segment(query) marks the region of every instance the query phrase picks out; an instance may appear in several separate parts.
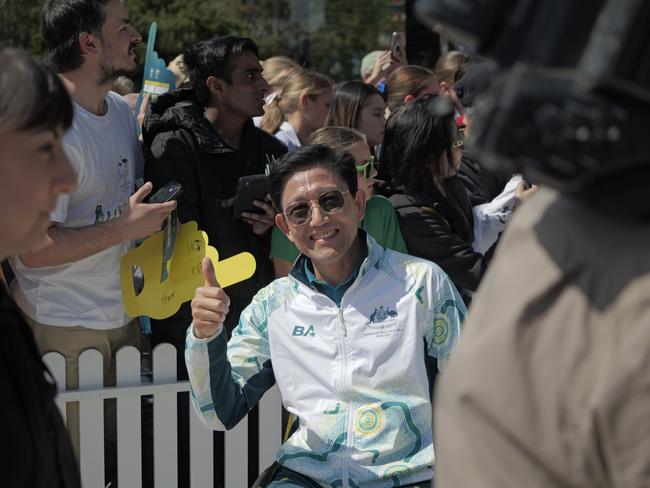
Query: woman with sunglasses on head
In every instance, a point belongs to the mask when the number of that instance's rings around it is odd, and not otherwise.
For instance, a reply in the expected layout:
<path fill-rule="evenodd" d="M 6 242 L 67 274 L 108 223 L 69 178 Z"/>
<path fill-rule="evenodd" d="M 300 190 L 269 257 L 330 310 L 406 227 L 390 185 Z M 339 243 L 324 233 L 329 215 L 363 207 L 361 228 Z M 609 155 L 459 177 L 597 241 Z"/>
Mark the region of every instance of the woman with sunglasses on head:
<path fill-rule="evenodd" d="M 383 139 L 386 121 L 385 115 L 386 103 L 383 94 L 373 85 L 355 80 L 339 83 L 335 88 L 334 99 L 328 117 L 326 126 L 348 127 L 357 130 L 365 135 L 370 151 L 374 154 L 374 148 L 382 143 Z"/>
<path fill-rule="evenodd" d="M 54 209 L 58 196 L 75 190 L 76 176 L 63 150 L 63 136 L 73 121 L 73 108 L 69 96 L 58 77 L 42 63 L 15 49 L 0 48 L 0 187 L 0 260 L 19 253 L 35 251 L 47 244 L 50 212 Z M 5 445 L 0 460 L 0 478 L 4 487 L 81 487 L 79 472 L 69 438 L 55 401 L 57 387 L 41 358 L 32 334 L 18 307 L 8 293 L 5 283 L 0 282 L 0 318 L 2 322 L 2 339 L 0 343 L 0 390 L 2 394 L 2 414 L 0 418 L 0 437 Z"/>
<path fill-rule="evenodd" d="M 457 175 L 462 156 L 463 136 L 455 123 L 453 114 L 439 115 L 441 99 L 430 96 L 424 96 L 396 110 L 388 120 L 382 152 L 381 166 L 388 173 L 394 192 L 390 199 L 398 215 L 400 226 L 410 254 L 435 262 L 447 273 L 467 303 L 478 286 L 493 252 L 495 244 L 484 254 L 474 251 L 472 244 L 474 237 L 474 224 L 471 204 L 466 188 Z"/>
<path fill-rule="evenodd" d="M 357 165 L 358 185 L 359 190 L 364 192 L 366 199 L 365 218 L 358 224 L 375 239 L 380 246 L 406 253 L 406 246 L 397 221 L 397 217 L 389 201 L 385 197 L 373 195 L 374 178 L 377 173 L 374 167 L 376 159 L 371 155 L 365 136 L 356 130 L 345 127 L 325 127 L 314 132 L 309 140 L 309 144 L 321 144 L 333 149 L 347 152 L 353 156 Z M 296 247 L 277 226 L 273 230 L 270 257 L 273 261 L 276 278 L 287 276 L 300 253 Z"/>

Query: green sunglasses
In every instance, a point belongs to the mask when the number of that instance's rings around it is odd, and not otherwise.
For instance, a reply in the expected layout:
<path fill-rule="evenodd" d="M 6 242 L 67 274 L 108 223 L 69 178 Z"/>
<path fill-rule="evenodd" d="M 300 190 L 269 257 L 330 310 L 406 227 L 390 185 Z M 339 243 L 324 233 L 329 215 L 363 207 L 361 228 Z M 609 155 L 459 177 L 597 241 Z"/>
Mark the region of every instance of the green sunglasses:
<path fill-rule="evenodd" d="M 368 159 L 366 159 L 362 165 L 356 166 L 356 171 L 362 173 L 365 179 L 369 178 L 374 168 L 375 162 L 375 156 L 371 155 Z"/>

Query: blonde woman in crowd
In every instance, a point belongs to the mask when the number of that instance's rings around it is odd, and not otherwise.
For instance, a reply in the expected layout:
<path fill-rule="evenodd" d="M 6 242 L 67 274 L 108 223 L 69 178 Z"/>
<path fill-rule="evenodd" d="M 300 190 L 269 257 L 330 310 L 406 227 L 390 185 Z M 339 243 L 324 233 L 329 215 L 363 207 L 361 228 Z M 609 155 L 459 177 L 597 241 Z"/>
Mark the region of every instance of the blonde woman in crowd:
<path fill-rule="evenodd" d="M 291 71 L 272 100 L 265 106 L 265 113 L 260 124 L 261 128 L 274 135 L 287 146 L 290 151 L 305 144 L 310 135 L 316 130 L 325 125 L 333 97 L 332 81 L 327 77 L 312 70 L 298 68 Z"/>
<path fill-rule="evenodd" d="M 384 131 L 386 122 L 385 115 L 386 102 L 380 91 L 373 85 L 354 80 L 344 82 L 337 85 L 332 106 L 328 117 L 327 126 L 349 127 L 358 130 L 366 136 L 366 141 L 371 151 L 374 152 L 374 148 L 383 142 Z"/>
<path fill-rule="evenodd" d="M 261 62 L 263 69 L 262 75 L 269 85 L 269 94 L 267 98 L 272 95 L 275 91 L 279 89 L 284 81 L 291 72 L 297 68 L 300 68 L 300 65 L 290 58 L 286 56 L 274 56 L 262 61 Z"/>
<path fill-rule="evenodd" d="M 289 73 L 295 69 L 300 67 L 297 63 L 288 57 L 279 55 L 268 58 L 260 62 L 263 69 L 262 75 L 269 85 L 269 91 L 265 98 L 265 110 L 267 105 L 271 103 L 280 92 L 279 89 Z M 256 127 L 260 127 L 262 116 L 252 118 Z"/>

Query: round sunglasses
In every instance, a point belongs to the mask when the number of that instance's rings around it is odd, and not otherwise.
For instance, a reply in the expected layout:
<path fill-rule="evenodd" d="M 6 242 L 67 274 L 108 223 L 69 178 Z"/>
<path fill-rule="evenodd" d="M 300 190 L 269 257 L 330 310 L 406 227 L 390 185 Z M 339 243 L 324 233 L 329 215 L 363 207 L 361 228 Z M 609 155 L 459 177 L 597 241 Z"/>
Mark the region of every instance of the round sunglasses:
<path fill-rule="evenodd" d="M 333 214 L 342 210 L 345 204 L 344 194 L 350 191 L 342 192 L 338 190 L 334 189 L 323 192 L 316 200 L 302 201 L 296 201 L 287 206 L 284 211 L 284 215 L 288 222 L 295 226 L 303 225 L 309 222 L 314 202 L 327 214 Z"/>

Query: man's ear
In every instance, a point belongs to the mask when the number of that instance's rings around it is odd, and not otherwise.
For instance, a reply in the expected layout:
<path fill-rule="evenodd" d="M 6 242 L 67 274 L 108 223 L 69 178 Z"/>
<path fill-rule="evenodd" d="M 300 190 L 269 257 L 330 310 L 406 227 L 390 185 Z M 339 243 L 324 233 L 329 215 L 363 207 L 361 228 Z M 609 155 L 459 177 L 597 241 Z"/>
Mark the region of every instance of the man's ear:
<path fill-rule="evenodd" d="M 82 54 L 89 54 L 98 52 L 98 41 L 96 37 L 86 32 L 82 32 L 79 36 L 79 43 L 80 49 Z"/>
<path fill-rule="evenodd" d="M 289 240 L 293 242 L 293 241 L 288 223 L 283 213 L 277 213 L 275 216 L 275 222 L 276 224 Z"/>
<path fill-rule="evenodd" d="M 224 93 L 225 85 L 223 80 L 214 76 L 209 76 L 205 81 L 205 85 L 210 93 L 216 96 L 220 96 Z"/>
<path fill-rule="evenodd" d="M 358 189 L 355 197 L 355 203 L 357 207 L 358 213 L 358 222 L 362 221 L 365 216 L 365 212 L 367 200 L 364 190 Z"/>
<path fill-rule="evenodd" d="M 409 94 L 404 97 L 404 104 L 409 104 L 415 100 L 417 98 Z"/>

